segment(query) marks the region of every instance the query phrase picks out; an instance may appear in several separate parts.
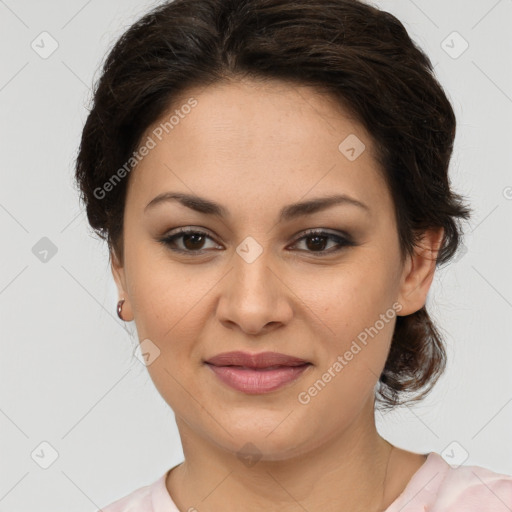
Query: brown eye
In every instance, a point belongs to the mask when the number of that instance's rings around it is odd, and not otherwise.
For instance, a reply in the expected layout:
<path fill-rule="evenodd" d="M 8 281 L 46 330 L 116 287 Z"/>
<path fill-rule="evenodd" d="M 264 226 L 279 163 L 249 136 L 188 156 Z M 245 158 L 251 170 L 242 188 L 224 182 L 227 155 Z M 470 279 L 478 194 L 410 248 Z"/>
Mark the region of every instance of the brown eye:
<path fill-rule="evenodd" d="M 190 234 L 186 234 L 182 235 L 183 237 L 183 245 L 189 250 L 200 250 L 204 242 L 204 235 L 197 233 Z"/>
<path fill-rule="evenodd" d="M 175 252 L 188 253 L 192 254 L 196 253 L 200 253 L 205 250 L 210 248 L 219 249 L 218 245 L 214 243 L 212 247 L 204 247 L 208 240 L 215 242 L 207 233 L 194 229 L 181 229 L 176 233 L 167 235 L 159 241 Z"/>
<path fill-rule="evenodd" d="M 306 249 L 298 249 L 305 252 L 316 253 L 319 255 L 327 255 L 341 250 L 346 247 L 355 245 L 349 238 L 332 233 L 323 231 L 310 231 L 296 241 L 293 247 L 295 247 L 300 243 L 304 242 Z M 327 250 L 326 247 L 331 244 Z"/>
<path fill-rule="evenodd" d="M 308 248 L 309 249 L 314 251 L 319 250 L 324 250 L 327 244 L 327 241 L 328 237 L 324 237 L 315 235 L 316 236 L 309 236 L 305 239 L 307 240 L 306 244 Z"/>

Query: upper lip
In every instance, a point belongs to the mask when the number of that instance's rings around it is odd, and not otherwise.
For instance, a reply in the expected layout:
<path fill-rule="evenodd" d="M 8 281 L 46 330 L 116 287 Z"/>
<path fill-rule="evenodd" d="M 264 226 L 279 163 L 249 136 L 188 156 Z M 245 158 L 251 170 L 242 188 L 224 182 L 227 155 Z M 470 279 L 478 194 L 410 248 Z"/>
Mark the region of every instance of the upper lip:
<path fill-rule="evenodd" d="M 251 368 L 266 368 L 274 366 L 297 366 L 305 364 L 309 364 L 309 362 L 303 359 L 285 354 L 273 352 L 264 352 L 252 354 L 240 351 L 233 351 L 219 354 L 204 361 L 215 366 L 241 366 Z"/>

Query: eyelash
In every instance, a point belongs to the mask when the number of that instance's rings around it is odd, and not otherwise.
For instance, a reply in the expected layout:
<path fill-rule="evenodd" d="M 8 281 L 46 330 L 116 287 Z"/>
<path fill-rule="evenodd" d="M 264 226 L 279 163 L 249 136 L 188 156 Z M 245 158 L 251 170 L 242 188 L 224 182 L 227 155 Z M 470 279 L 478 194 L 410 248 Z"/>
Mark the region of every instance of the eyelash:
<path fill-rule="evenodd" d="M 297 245 L 300 241 L 317 236 L 323 238 L 328 238 L 335 241 L 339 247 L 333 251 L 332 249 L 319 251 L 301 250 L 301 252 L 308 252 L 316 256 L 328 255 L 339 252 L 346 247 L 357 245 L 348 237 L 337 235 L 321 230 L 312 229 L 307 231 L 300 237 L 296 239 L 293 245 Z M 194 234 L 207 237 L 214 241 L 212 237 L 207 233 L 196 228 L 180 228 L 177 232 L 166 236 L 160 239 L 159 241 L 171 250 L 180 253 L 192 256 L 195 255 L 204 254 L 207 250 L 189 250 L 177 249 L 172 246 L 176 240 L 188 234 Z"/>

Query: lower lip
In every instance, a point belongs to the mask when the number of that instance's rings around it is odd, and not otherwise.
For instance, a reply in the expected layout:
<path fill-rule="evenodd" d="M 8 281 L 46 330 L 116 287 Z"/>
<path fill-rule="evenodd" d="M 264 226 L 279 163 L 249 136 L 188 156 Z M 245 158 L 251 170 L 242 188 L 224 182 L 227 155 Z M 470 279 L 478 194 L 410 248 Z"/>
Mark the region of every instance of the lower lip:
<path fill-rule="evenodd" d="M 239 391 L 249 394 L 258 394 L 267 393 L 276 390 L 298 378 L 311 364 L 306 364 L 299 366 L 285 366 L 269 370 L 261 369 L 257 370 L 233 366 L 216 366 L 207 364 L 220 380 L 229 386 Z"/>

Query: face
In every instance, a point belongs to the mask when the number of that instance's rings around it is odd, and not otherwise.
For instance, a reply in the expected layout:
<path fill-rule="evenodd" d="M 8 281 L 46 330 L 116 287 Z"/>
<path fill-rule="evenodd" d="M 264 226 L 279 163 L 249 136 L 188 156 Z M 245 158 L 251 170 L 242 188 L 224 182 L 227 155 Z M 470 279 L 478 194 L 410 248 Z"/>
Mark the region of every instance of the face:
<path fill-rule="evenodd" d="M 159 392 L 175 413 L 180 431 L 234 453 L 251 442 L 265 459 L 282 459 L 303 453 L 355 427 L 370 428 L 373 417 L 374 388 L 385 364 L 397 315 L 410 314 L 423 306 L 432 276 L 432 264 L 423 259 L 425 252 L 401 261 L 393 202 L 375 159 L 371 136 L 330 98 L 309 87 L 298 87 L 279 82 L 242 81 L 189 90 L 171 110 L 149 129 L 140 141 L 150 150 L 130 173 L 124 217 L 124 254 L 122 263 L 112 254 L 114 276 L 124 302 L 124 320 L 134 320 L 144 351 L 149 352 L 148 371 Z M 240 351 L 249 355 L 272 352 L 289 356 L 279 360 L 263 358 L 256 370 L 256 360 L 229 358 L 210 363 L 220 353 Z"/>

